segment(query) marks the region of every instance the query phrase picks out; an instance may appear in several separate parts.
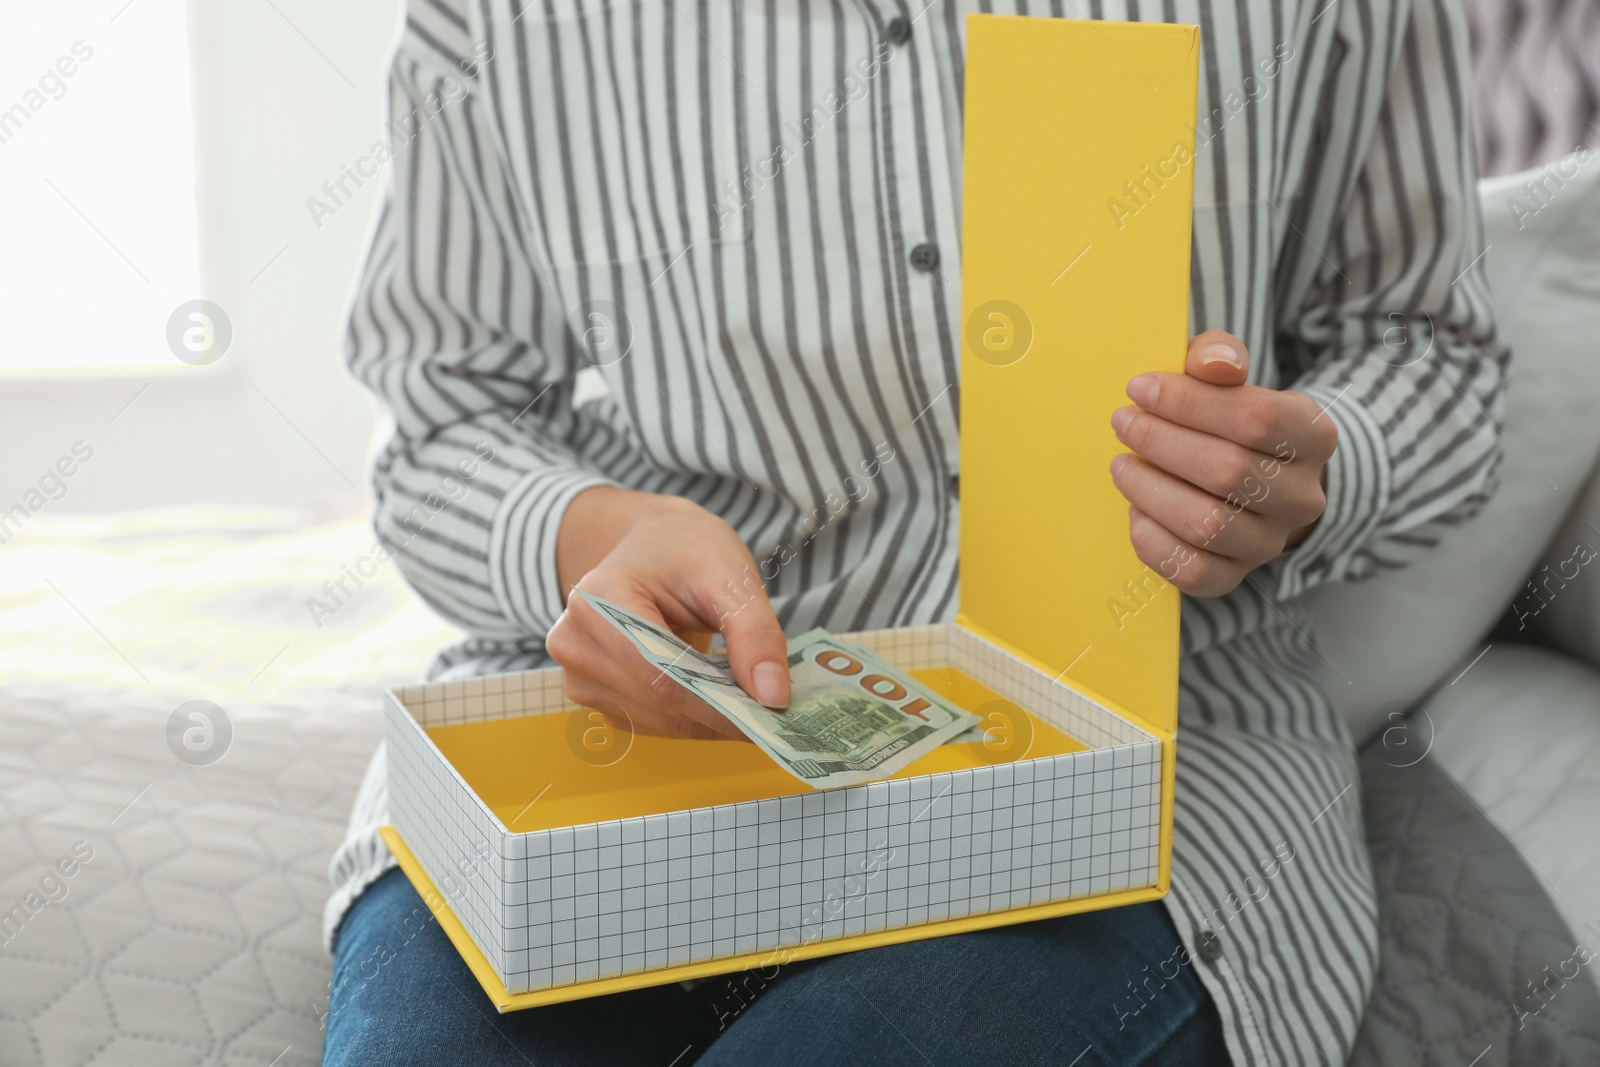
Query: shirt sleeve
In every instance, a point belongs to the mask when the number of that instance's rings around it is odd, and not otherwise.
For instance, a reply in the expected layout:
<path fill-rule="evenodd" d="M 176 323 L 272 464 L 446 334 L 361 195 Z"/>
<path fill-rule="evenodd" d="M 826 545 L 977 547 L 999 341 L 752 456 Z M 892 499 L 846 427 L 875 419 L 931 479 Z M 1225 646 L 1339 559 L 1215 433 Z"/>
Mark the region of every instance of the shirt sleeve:
<path fill-rule="evenodd" d="M 472 633 L 513 643 L 540 642 L 564 607 L 555 566 L 556 536 L 566 507 L 582 490 L 604 484 L 628 447 L 611 429 L 574 404 L 576 378 L 584 364 L 542 268 L 524 245 L 516 193 L 506 179 L 490 117 L 476 84 L 490 58 L 473 49 L 464 17 L 441 2 L 412 3 L 389 78 L 390 118 L 383 140 L 356 167 L 386 166 L 389 185 L 350 312 L 346 346 L 349 368 L 381 401 L 392 419 L 392 432 L 374 464 L 375 531 L 409 583 L 442 615 Z"/>
<path fill-rule="evenodd" d="M 1483 261 L 1484 247 L 1471 134 L 1468 40 L 1461 12 L 1448 0 L 1415 0 L 1391 64 L 1371 64 L 1385 80 L 1362 84 L 1355 69 L 1327 84 L 1315 133 L 1326 146 L 1345 138 L 1365 143 L 1347 174 L 1332 168 L 1311 174 L 1291 217 L 1290 246 L 1300 249 L 1289 261 L 1280 342 L 1299 376 L 1290 387 L 1312 396 L 1339 430 L 1338 446 L 1327 470 L 1327 510 L 1308 539 L 1269 565 L 1269 580 L 1279 598 L 1292 597 L 1323 582 L 1358 580 L 1405 565 L 1478 511 L 1497 485 L 1508 351 L 1496 331 Z M 1346 5 L 1334 46 L 1334 65 L 1346 39 L 1360 34 L 1359 6 Z M 1323 152 L 1311 152 L 1313 169 Z"/>

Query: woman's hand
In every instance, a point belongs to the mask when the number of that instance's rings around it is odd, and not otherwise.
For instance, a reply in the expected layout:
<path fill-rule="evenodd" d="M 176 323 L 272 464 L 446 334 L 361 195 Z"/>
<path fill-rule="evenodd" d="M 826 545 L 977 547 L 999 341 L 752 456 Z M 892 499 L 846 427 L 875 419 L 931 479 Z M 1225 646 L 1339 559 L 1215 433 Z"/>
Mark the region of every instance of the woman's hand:
<path fill-rule="evenodd" d="M 1149 373 L 1132 378 L 1126 391 L 1135 404 L 1116 410 L 1111 421 L 1118 438 L 1139 454 L 1118 454 L 1111 466 L 1114 484 L 1130 502 L 1130 536 L 1138 557 L 1165 579 L 1192 596 L 1219 596 L 1232 590 L 1249 572 L 1306 539 L 1325 509 L 1325 467 L 1337 444 L 1337 429 L 1309 395 L 1245 385 L 1249 355 L 1242 340 L 1214 329 L 1190 340 L 1185 374 Z"/>
<path fill-rule="evenodd" d="M 768 601 L 750 552 L 727 522 L 686 499 L 613 487 L 596 487 L 579 494 L 568 506 L 557 539 L 557 570 L 564 590 L 577 587 L 684 635 L 724 634 L 734 674 L 742 687 L 771 708 L 786 707 L 790 692 L 786 640 Z M 723 716 L 642 658 L 630 642 L 581 598 L 569 596 L 566 610 L 551 629 L 546 647 L 563 669 L 565 690 L 572 702 L 600 710 L 640 732 L 683 737 L 745 739 Z"/>

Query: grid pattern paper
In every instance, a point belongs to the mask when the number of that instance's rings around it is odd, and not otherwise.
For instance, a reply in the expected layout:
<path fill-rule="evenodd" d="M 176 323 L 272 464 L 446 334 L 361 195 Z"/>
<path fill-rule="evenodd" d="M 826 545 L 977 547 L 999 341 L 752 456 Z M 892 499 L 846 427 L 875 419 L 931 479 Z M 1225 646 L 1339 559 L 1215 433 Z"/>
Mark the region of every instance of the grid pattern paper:
<path fill-rule="evenodd" d="M 527 833 L 510 834 L 424 734 L 424 727 L 568 710 L 557 669 L 411 687 L 390 693 L 386 705 L 392 817 L 402 836 L 512 994 L 755 952 L 773 952 L 804 943 L 1155 885 L 1160 859 L 1161 744 L 1154 738 L 1013 657 L 956 628 L 937 625 L 853 636 L 905 668 L 952 664 L 1094 747 L 1088 751 L 800 795 Z"/>
<path fill-rule="evenodd" d="M 499 974 L 505 975 L 505 938 L 500 934 L 501 902 L 504 897 L 504 859 L 509 835 L 501 822 L 445 758 L 408 711 L 391 693 L 386 701 L 385 718 L 390 817 L 438 891 Z"/>

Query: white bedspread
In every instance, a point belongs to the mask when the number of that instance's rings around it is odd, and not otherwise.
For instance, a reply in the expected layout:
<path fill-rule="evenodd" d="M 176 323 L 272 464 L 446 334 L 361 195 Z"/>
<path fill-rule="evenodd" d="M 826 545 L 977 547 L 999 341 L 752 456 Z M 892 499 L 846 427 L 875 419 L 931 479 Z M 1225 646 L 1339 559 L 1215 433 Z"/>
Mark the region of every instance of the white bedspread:
<path fill-rule="evenodd" d="M 316 626 L 306 600 L 357 567 L 373 540 L 362 517 L 183 509 L 97 518 L 36 517 L 22 536 L 0 548 L 0 977 L 0 1063 L 58 1065 L 274 1064 L 278 1067 L 318 1064 L 329 962 L 319 943 L 320 910 L 327 893 L 327 857 L 338 842 L 361 771 L 381 731 L 378 694 L 382 686 L 418 678 L 432 650 L 460 636 L 431 615 L 384 565 L 358 587 L 347 577 L 335 611 Z M 225 756 L 205 767 L 178 759 L 168 741 L 168 721 L 177 705 L 198 697 L 221 706 L 234 732 Z"/>

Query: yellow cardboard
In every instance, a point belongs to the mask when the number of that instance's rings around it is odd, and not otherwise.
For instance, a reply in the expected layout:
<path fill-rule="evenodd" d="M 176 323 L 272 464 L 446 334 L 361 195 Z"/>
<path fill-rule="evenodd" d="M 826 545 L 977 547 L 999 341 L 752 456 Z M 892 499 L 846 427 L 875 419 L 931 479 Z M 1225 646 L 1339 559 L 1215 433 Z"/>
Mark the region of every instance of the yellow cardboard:
<path fill-rule="evenodd" d="M 1110 480 L 1108 462 L 1121 450 L 1108 422 L 1133 374 L 1149 370 L 1182 371 L 1186 349 L 1199 29 L 1191 26 L 972 15 L 967 22 L 964 206 L 960 592 L 958 623 L 1166 736 L 1176 729 L 1179 594 L 1130 547 L 1126 503 Z"/>

